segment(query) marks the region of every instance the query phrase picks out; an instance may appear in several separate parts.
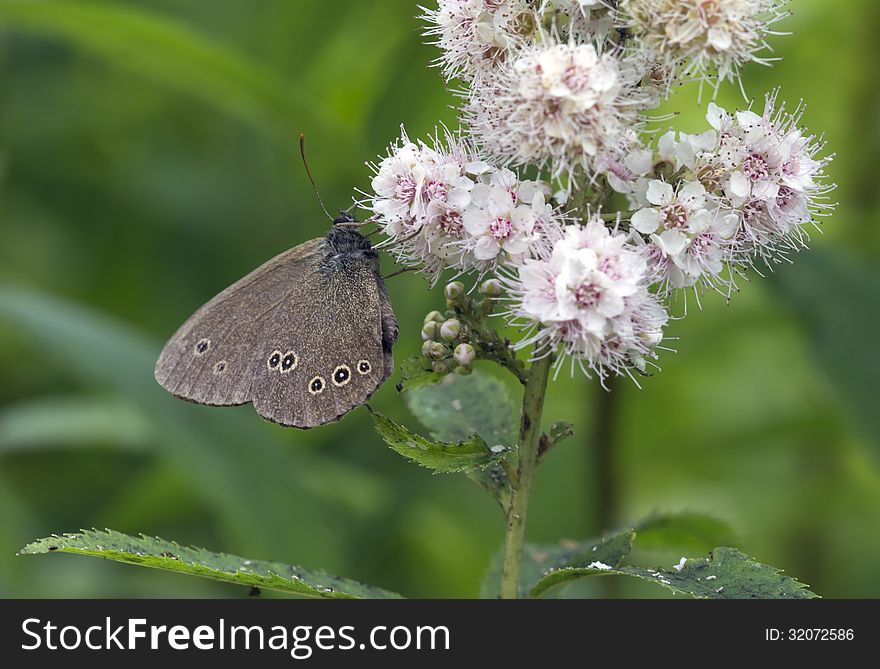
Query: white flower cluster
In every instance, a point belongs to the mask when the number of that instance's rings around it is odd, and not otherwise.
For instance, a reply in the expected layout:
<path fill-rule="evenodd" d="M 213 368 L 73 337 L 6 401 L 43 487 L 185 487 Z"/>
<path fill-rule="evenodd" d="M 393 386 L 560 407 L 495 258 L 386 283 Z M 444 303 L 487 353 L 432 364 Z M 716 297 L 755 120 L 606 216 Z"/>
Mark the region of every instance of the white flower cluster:
<path fill-rule="evenodd" d="M 574 367 L 600 375 L 643 373 L 653 364 L 669 317 L 665 306 L 680 289 L 716 290 L 729 298 L 737 279 L 758 261 L 770 266 L 804 247 L 809 227 L 831 209 L 823 141 L 799 127 L 802 107 L 790 113 L 769 94 L 762 114 L 749 110 L 730 113 L 712 103 L 707 110 L 708 129 L 698 134 L 670 131 L 647 144 L 645 112 L 671 93 L 673 83 L 737 80 L 747 62 L 770 63 L 762 55 L 788 0 L 438 0 L 434 9 L 423 9 L 427 33 L 441 51 L 436 61 L 447 81 L 461 81 L 463 136 L 447 133 L 428 144 L 410 141 L 404 134 L 377 165 L 366 204 L 389 241 L 383 243 L 404 264 L 424 270 L 434 282 L 447 267 L 461 274 L 497 274 L 507 288 L 508 318 L 528 331 L 517 347 L 534 346 L 534 356 L 560 354 L 557 371 L 567 358 Z M 595 214 L 609 201 L 607 187 L 627 196 L 629 212 Z M 549 204 L 552 182 L 558 190 L 554 201 L 576 208 L 565 212 Z M 526 168 L 537 180 L 523 180 L 508 167 Z"/>
<path fill-rule="evenodd" d="M 546 40 L 546 31 L 552 30 L 556 35 L 586 40 L 608 32 L 613 24 L 603 0 L 438 0 L 436 8 L 423 8 L 422 18 L 428 25 L 425 33 L 441 51 L 434 64 L 440 67 L 447 81 L 457 79 L 473 83 L 482 82 L 486 76 L 493 77 L 498 67 L 506 63 L 509 58 L 525 46 Z M 599 15 L 591 16 L 591 10 L 597 10 Z"/>
<path fill-rule="evenodd" d="M 507 165 L 538 165 L 569 190 L 602 171 L 605 153 L 614 151 L 629 132 L 640 128 L 642 112 L 655 106 L 663 94 L 668 95 L 673 83 L 691 79 L 723 81 L 737 79 L 742 66 L 749 62 L 769 63 L 760 55 L 775 23 L 787 15 L 782 9 L 787 0 L 568 0 L 439 0 L 436 9 L 425 9 L 422 18 L 428 22 L 427 33 L 442 50 L 436 61 L 448 80 L 460 79 L 469 85 L 459 93 L 463 100 L 463 121 L 480 151 Z"/>
<path fill-rule="evenodd" d="M 569 177 L 563 183 L 572 184 L 574 173 L 592 173 L 597 155 L 616 145 L 627 130 L 639 126 L 638 111 L 647 107 L 650 99 L 640 85 L 641 73 L 610 52 L 600 53 L 594 45 L 567 43 L 534 45 L 524 49 L 498 69 L 494 78 L 470 92 L 463 114 L 471 132 L 480 139 L 481 148 L 505 162 L 516 165 L 533 164 L 549 168 L 552 178 Z"/>
<path fill-rule="evenodd" d="M 424 8 L 423 18 L 430 25 L 425 34 L 434 39 L 441 52 L 435 63 L 440 66 L 447 80 L 458 78 L 473 81 L 492 71 L 516 46 L 533 37 L 537 30 L 538 16 L 527 0 L 439 0 L 435 9 Z"/>
<path fill-rule="evenodd" d="M 373 192 L 368 205 L 384 233 L 390 238 L 389 249 L 403 264 L 423 269 L 436 281 L 443 269 L 450 268 L 465 272 L 474 271 L 481 275 L 502 265 L 518 263 L 537 252 L 546 242 L 545 232 L 550 223 L 555 223 L 559 215 L 548 202 L 550 188 L 541 182 L 521 180 L 512 171 L 477 160 L 475 150 L 467 141 L 447 133 L 444 138 L 436 137 L 430 146 L 423 142 L 413 143 L 403 132 L 399 142 L 390 148 L 387 156 L 374 167 Z"/>
<path fill-rule="evenodd" d="M 514 321 L 524 324 L 530 332 L 516 347 L 534 346 L 538 355 L 561 351 L 568 356 L 573 367 L 576 363 L 587 373 L 593 369 L 602 380 L 609 373 L 628 373 L 633 367 L 642 372 L 655 356 L 654 349 L 661 341 L 668 316 L 657 296 L 649 291 L 650 276 L 646 254 L 632 244 L 624 232 L 608 229 L 600 217 L 592 217 L 583 225 L 570 225 L 561 231 L 551 250 L 538 258 L 525 260 L 517 274 L 506 279 L 513 304 L 510 314 Z M 557 363 L 557 372 L 564 359 L 561 355 Z"/>
<path fill-rule="evenodd" d="M 618 22 L 632 33 L 639 48 L 670 75 L 678 80 L 693 77 L 704 80 L 717 75 L 716 88 L 723 80 L 733 80 L 739 77 L 741 67 L 751 61 L 768 65 L 768 61 L 758 54 L 769 47 L 765 39 L 773 33 L 773 25 L 787 15 L 782 8 L 788 0 L 621 0 Z"/>
<path fill-rule="evenodd" d="M 825 168 L 831 158 L 818 156 L 825 144 L 799 127 L 801 109 L 790 115 L 783 108 L 776 108 L 776 93 L 767 96 L 764 112 L 742 111 L 732 114 L 712 103 L 706 116 L 711 129 L 696 135 L 670 132 L 660 138 L 656 152 L 636 146 L 608 171 L 608 181 L 615 189 L 628 195 L 635 210 L 630 223 L 637 243 L 647 246 L 661 291 L 697 285 L 714 287 L 729 295 L 736 274 L 759 258 L 768 263 L 804 247 L 810 225 L 829 210 L 828 195 L 835 185 L 826 183 Z"/>

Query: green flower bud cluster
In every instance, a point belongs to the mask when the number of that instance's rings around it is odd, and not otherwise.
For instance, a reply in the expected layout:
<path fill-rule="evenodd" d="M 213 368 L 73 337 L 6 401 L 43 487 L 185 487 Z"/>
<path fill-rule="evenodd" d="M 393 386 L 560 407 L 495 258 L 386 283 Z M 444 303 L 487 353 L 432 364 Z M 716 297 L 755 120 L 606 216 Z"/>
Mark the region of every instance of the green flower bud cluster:
<path fill-rule="evenodd" d="M 451 372 L 464 375 L 470 374 L 478 352 L 483 350 L 480 334 L 483 318 L 489 313 L 493 299 L 502 294 L 502 284 L 496 279 L 487 279 L 479 287 L 479 292 L 482 296 L 483 300 L 475 300 L 468 292 L 461 281 L 452 281 L 444 287 L 447 308 L 446 312 L 432 311 L 425 316 L 422 331 L 423 346 L 422 355 L 435 373 L 444 374 Z"/>
<path fill-rule="evenodd" d="M 438 311 L 433 311 L 426 315 L 422 331 L 423 344 L 422 355 L 430 362 L 432 370 L 439 374 L 447 374 L 452 371 L 457 374 L 466 375 L 471 373 L 476 355 L 476 351 L 469 342 L 469 332 L 456 317 L 455 309 L 450 309 L 444 314 Z"/>

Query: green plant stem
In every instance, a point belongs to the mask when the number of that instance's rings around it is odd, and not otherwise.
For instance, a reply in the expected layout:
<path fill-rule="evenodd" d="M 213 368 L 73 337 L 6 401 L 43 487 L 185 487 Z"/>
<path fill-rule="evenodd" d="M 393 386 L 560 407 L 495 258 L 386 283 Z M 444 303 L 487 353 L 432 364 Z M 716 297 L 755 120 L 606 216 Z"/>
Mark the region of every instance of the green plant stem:
<path fill-rule="evenodd" d="M 504 549 L 504 558 L 500 590 L 500 598 L 511 599 L 519 597 L 519 576 L 529 500 L 538 459 L 540 427 L 549 374 L 553 360 L 553 355 L 548 355 L 531 364 L 524 392 L 518 453 L 518 465 L 510 483 L 511 489 L 507 512 L 507 519 Z"/>

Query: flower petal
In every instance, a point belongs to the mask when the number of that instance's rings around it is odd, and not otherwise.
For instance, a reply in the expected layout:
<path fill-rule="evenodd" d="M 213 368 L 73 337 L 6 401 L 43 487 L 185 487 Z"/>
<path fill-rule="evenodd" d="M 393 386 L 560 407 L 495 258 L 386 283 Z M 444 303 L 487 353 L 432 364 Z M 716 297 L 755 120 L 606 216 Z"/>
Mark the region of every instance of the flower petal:
<path fill-rule="evenodd" d="M 660 220 L 660 215 L 658 210 L 653 208 L 644 208 L 635 212 L 631 219 L 631 224 L 634 229 L 644 234 L 649 234 L 655 232 L 659 226 Z"/>

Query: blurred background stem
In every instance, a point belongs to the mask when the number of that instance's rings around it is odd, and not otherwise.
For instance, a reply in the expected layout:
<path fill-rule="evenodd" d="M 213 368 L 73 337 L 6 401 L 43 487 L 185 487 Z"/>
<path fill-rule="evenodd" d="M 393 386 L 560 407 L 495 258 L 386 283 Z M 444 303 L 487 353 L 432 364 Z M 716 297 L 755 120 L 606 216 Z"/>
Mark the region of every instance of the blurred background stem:
<path fill-rule="evenodd" d="M 590 511 L 594 531 L 598 535 L 613 528 L 616 518 L 618 493 L 615 460 L 615 427 L 617 408 L 617 394 L 619 390 L 616 377 L 609 377 L 605 383 L 607 388 L 600 388 L 595 403 L 595 417 L 591 456 L 594 496 Z"/>
<path fill-rule="evenodd" d="M 597 387 L 597 395 L 594 401 L 594 426 L 592 438 L 588 444 L 591 449 L 589 462 L 592 496 L 590 507 L 588 511 L 593 536 L 600 536 L 614 527 L 617 515 L 618 491 L 615 450 L 616 446 L 616 427 L 619 385 L 619 378 L 610 375 L 605 381 L 605 388 Z M 615 598 L 619 593 L 616 580 L 607 578 L 598 580 L 598 595 L 603 598 Z"/>

